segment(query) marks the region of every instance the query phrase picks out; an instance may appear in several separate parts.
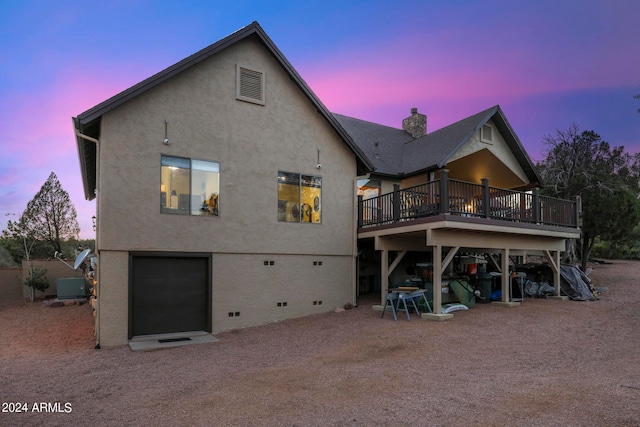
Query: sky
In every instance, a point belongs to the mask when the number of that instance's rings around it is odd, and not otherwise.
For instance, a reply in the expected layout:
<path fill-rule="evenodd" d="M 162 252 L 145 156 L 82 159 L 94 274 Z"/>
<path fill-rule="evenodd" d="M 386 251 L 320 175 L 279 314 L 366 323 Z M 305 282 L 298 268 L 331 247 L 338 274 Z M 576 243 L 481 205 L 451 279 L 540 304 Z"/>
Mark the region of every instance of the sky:
<path fill-rule="evenodd" d="M 5 229 L 7 220 L 17 220 L 51 173 L 55 172 L 77 210 L 82 238 L 94 238 L 91 216 L 95 215 L 95 201 L 85 201 L 72 121 L 75 116 L 256 20 L 330 111 L 398 128 L 414 107 L 428 116 L 428 133 L 498 104 L 533 161 L 545 159 L 544 137 L 575 124 L 580 130 L 593 130 L 613 146 L 624 146 L 627 152 L 640 153 L 640 100 L 633 97 L 640 93 L 640 0 L 547 0 L 525 1 L 501 0 L 363 0 L 252 1 L 184 0 L 112 0 L 103 2 L 72 0 L 0 0 L 0 230 Z"/>

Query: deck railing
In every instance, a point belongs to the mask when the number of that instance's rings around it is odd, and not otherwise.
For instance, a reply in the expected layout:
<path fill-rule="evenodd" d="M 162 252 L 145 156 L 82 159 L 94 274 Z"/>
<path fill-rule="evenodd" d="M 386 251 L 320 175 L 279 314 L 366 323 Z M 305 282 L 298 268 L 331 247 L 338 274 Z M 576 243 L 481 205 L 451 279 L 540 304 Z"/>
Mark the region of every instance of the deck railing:
<path fill-rule="evenodd" d="M 490 187 L 488 179 L 483 179 L 481 185 L 448 178 L 446 171 L 442 171 L 440 179 L 413 187 L 401 189 L 395 184 L 393 192 L 364 200 L 360 195 L 358 201 L 358 228 L 371 227 L 409 221 L 442 214 L 464 217 L 479 218 L 563 227 L 577 228 L 579 223 L 579 197 L 575 200 L 565 200 L 539 195 L 537 189 L 527 192 Z"/>

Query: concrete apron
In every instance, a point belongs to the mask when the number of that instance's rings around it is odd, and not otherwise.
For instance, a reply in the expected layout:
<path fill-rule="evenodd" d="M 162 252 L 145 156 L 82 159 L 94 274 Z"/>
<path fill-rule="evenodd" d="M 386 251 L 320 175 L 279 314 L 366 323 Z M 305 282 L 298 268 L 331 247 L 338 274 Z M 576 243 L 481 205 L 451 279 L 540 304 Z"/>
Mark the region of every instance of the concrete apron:
<path fill-rule="evenodd" d="M 176 347 L 188 345 L 201 344 L 217 342 L 219 340 L 209 333 L 202 331 L 197 331 L 195 332 L 188 332 L 139 336 L 133 337 L 129 342 L 129 346 L 132 351 L 145 351 Z"/>

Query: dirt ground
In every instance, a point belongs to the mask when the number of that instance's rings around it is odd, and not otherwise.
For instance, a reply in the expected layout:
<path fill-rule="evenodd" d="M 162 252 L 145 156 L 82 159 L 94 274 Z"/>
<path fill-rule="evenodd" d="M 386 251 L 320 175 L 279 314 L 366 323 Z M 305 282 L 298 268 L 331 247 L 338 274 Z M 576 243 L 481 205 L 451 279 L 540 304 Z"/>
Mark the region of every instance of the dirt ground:
<path fill-rule="evenodd" d="M 528 299 L 520 306 L 512 308 L 481 304 L 468 311 L 455 313 L 452 320 L 440 322 L 384 316 L 370 308 L 377 299 L 361 299 L 357 308 L 220 334 L 216 343 L 134 353 L 126 346 L 95 350 L 90 309 L 87 305 L 49 308 L 40 303 L 0 303 L 0 425 L 74 425 L 317 426 L 640 426 L 640 263 L 615 261 L 610 264 L 594 264 L 591 276 L 596 287 L 608 288 L 597 301 L 587 302 Z"/>

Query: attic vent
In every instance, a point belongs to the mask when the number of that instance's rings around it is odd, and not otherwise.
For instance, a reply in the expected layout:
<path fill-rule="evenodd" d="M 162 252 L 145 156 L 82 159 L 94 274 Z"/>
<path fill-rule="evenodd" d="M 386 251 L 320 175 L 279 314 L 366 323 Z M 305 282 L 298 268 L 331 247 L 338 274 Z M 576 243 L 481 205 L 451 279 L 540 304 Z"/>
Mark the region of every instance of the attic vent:
<path fill-rule="evenodd" d="M 236 95 L 237 99 L 262 105 L 265 105 L 264 92 L 264 84 L 265 82 L 264 73 L 237 66 L 237 91 Z"/>
<path fill-rule="evenodd" d="M 489 125 L 483 125 L 481 129 L 481 134 L 480 138 L 482 142 L 491 143 L 492 143 L 492 127 Z"/>

